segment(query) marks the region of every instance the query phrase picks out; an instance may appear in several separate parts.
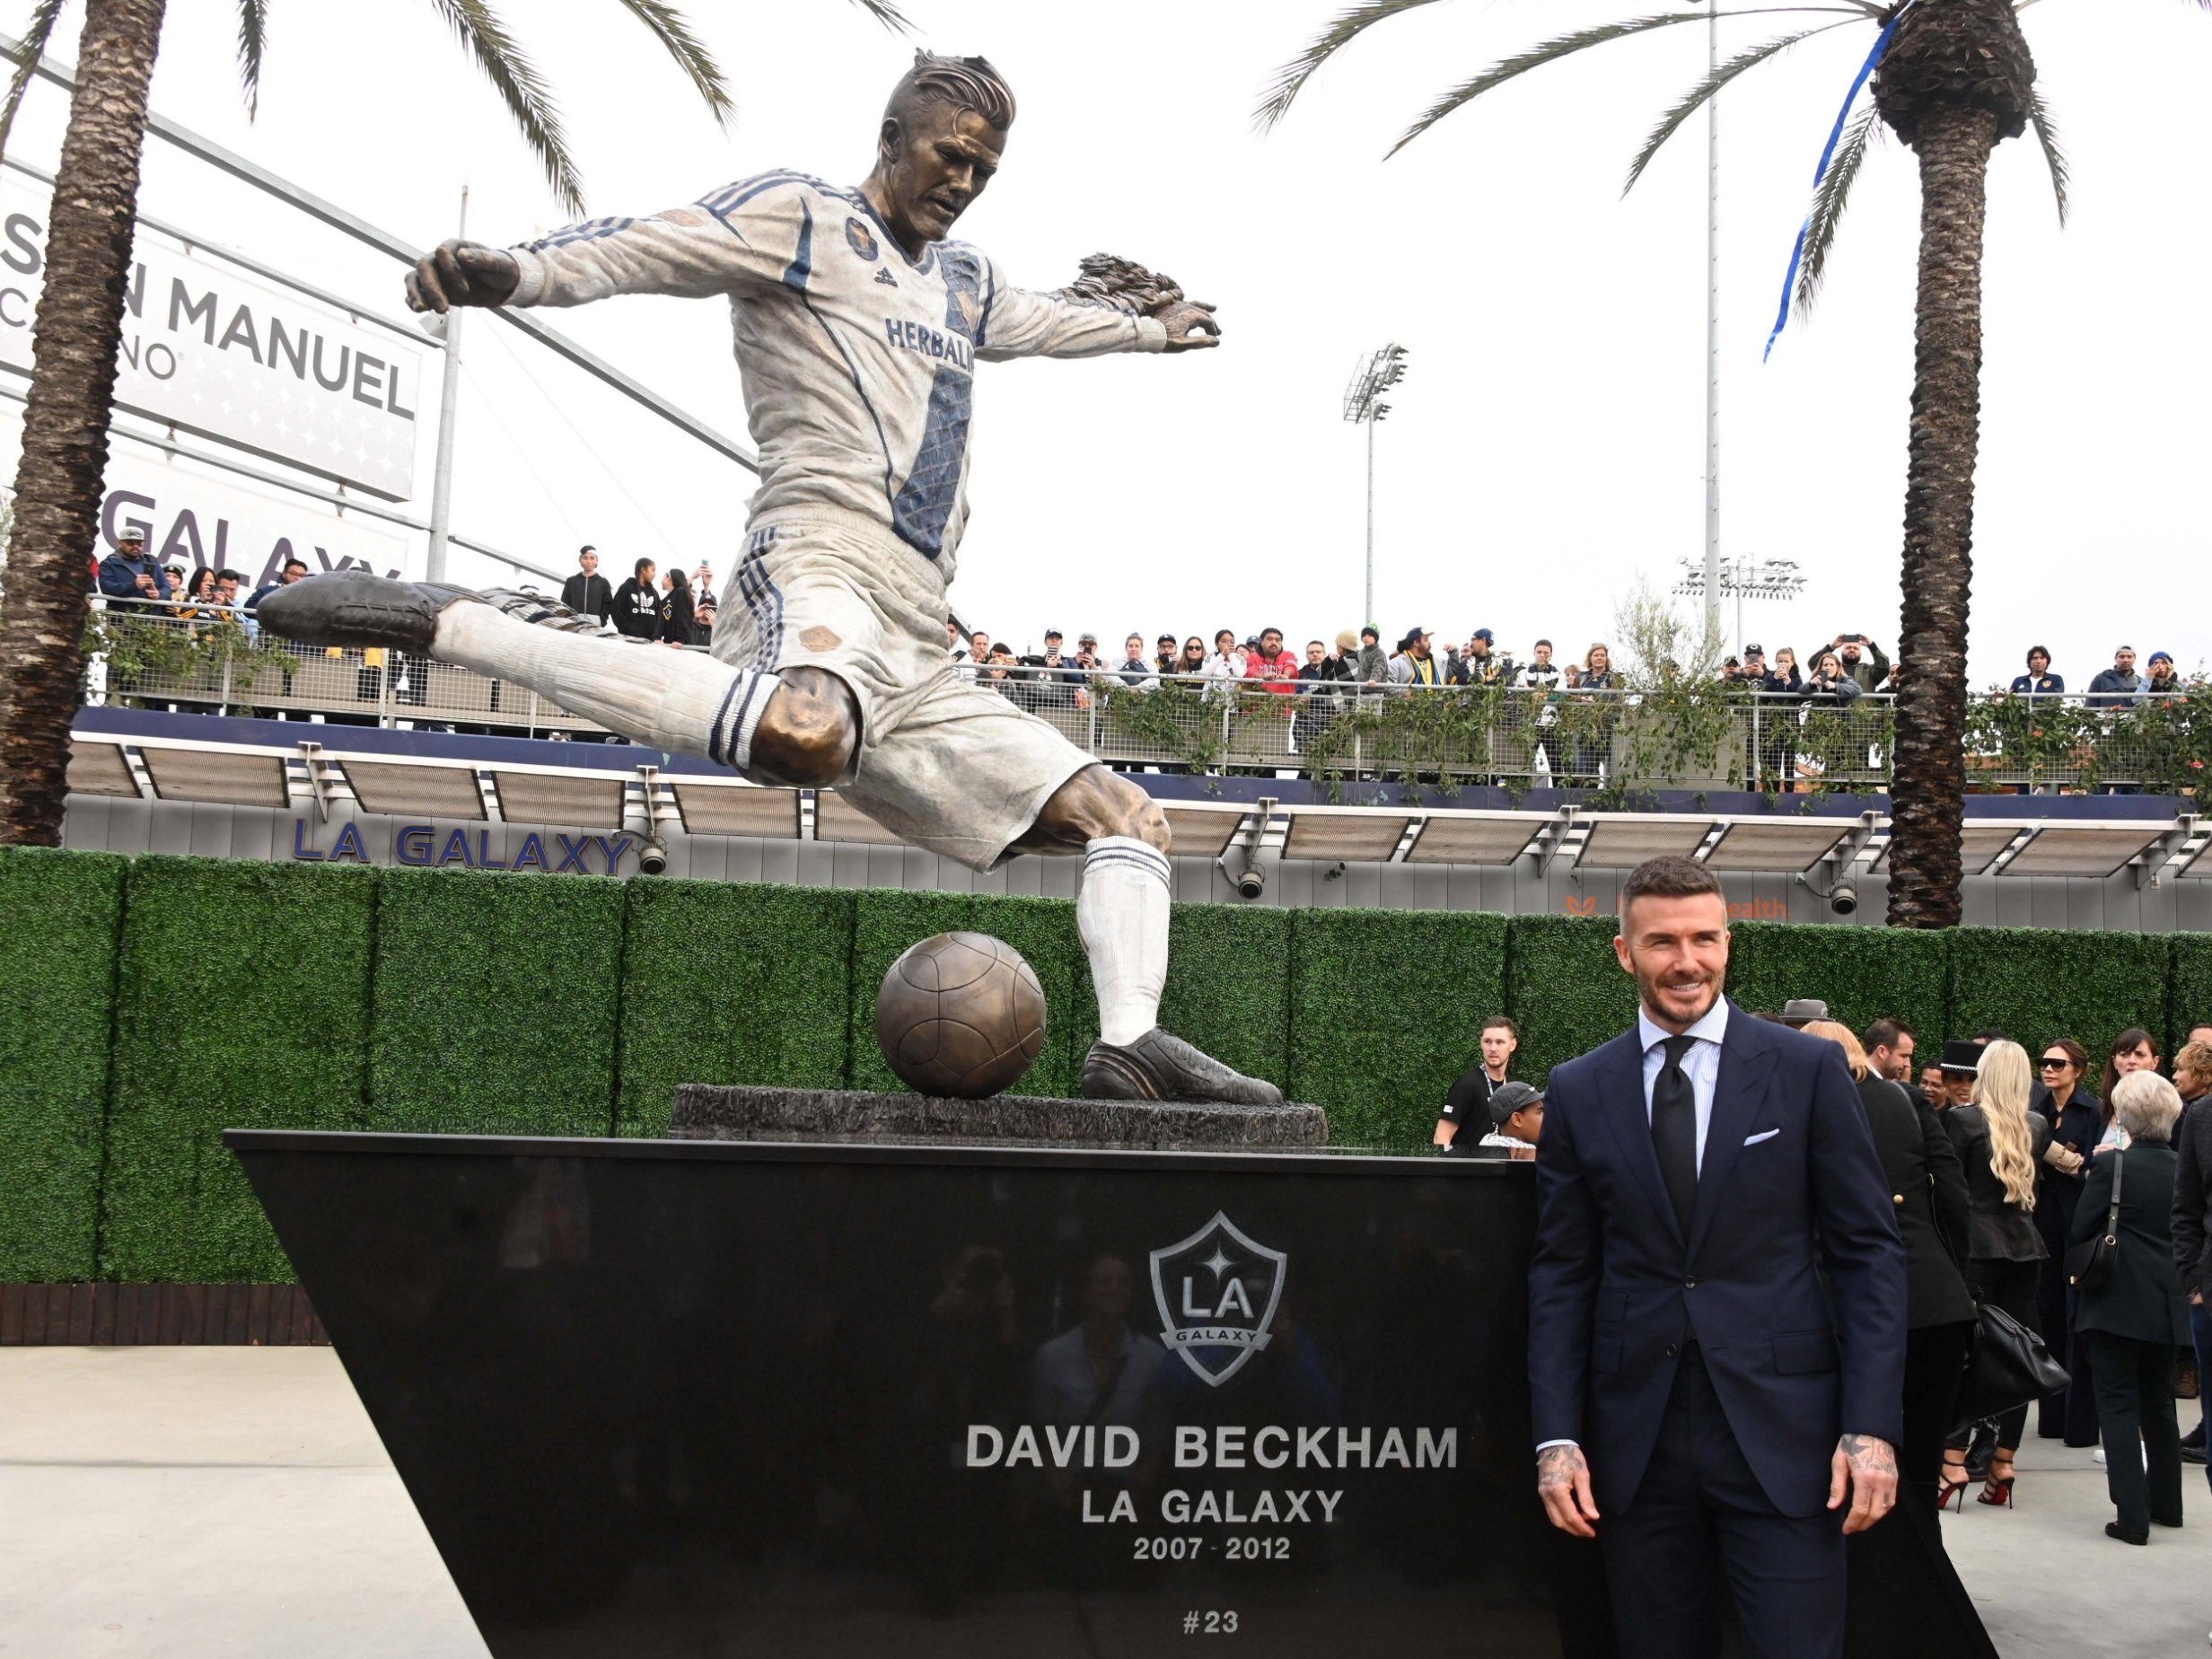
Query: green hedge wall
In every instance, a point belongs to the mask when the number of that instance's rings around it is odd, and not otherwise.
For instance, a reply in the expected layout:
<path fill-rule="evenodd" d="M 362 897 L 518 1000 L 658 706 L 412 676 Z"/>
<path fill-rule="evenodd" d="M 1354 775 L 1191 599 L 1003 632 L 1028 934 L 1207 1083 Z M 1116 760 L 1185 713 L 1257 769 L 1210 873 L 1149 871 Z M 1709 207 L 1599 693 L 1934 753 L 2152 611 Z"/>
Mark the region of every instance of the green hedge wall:
<path fill-rule="evenodd" d="M 1881 1017 L 1901 1019 L 1918 1032 L 1939 1035 L 1945 1030 L 1950 936 L 1946 934 L 1871 927 L 1748 922 L 1734 925 L 1728 989 L 1744 1008 L 1778 1013 L 1792 997 L 1816 997 L 1827 1001 L 1833 1016 L 1856 1032 Z"/>
<path fill-rule="evenodd" d="M 672 1088 L 686 1079 L 895 1088 L 873 1038 L 874 996 L 890 961 L 922 936 L 962 927 L 1005 937 L 1037 970 L 1051 1010 L 1048 1045 L 1021 1089 L 1073 1093 L 1097 1021 L 1071 902 L 1013 897 L 299 865 L 29 851 L 0 853 L 0 1279 L 283 1280 L 289 1272 L 219 1131 L 232 1126 L 652 1134 L 664 1129 Z M 1633 1020 L 1634 986 L 1614 963 L 1611 917 L 1177 906 L 1163 1021 L 1205 1049 L 1328 1109 L 1338 1145 L 1400 1147 L 1426 1143 L 1450 1080 L 1474 1059 L 1481 1020 L 1502 1008 L 1523 1027 L 1518 1072 L 1532 1080 Z M 2212 1005 L 2212 938 L 1979 929 L 1940 933 L 1748 923 L 1737 926 L 1730 990 L 1749 1007 L 1775 1009 L 1790 996 L 1822 996 L 1855 1029 L 1882 1014 L 1905 1017 L 1929 1044 L 1993 1023 L 2032 1042 L 2068 1032 L 2097 1050 L 2125 1025 L 2142 1023 L 2172 1040 Z"/>
<path fill-rule="evenodd" d="M 2174 935 L 2172 967 L 2170 984 L 2166 1054 L 2172 1055 L 2194 1023 L 2212 1022 L 2212 935 L 2189 934 Z"/>
<path fill-rule="evenodd" d="M 620 1082 L 616 1133 L 661 1137 L 668 1132 L 673 1089 L 682 1082 L 736 1078 L 764 1085 L 839 1089 L 845 1082 L 854 897 L 851 891 L 698 881 L 633 881 L 627 884 L 621 988 Z"/>
<path fill-rule="evenodd" d="M 1292 1060 L 1286 1091 L 1292 1098 L 1322 1105 L 1329 1112 L 1331 1140 L 1339 1145 L 1406 1148 L 1428 1142 L 1449 1085 L 1476 1058 L 1481 1022 L 1505 1006 L 1507 917 L 1486 913 L 1304 909 L 1293 912 L 1291 996 Z"/>
<path fill-rule="evenodd" d="M 1505 1008 L 1520 1027 L 1520 1046 L 1514 1071 L 1540 1085 L 1554 1066 L 1580 1054 L 1633 1023 L 1637 1006 L 1633 980 L 1619 968 L 1612 944 L 1617 927 L 1611 917 L 1521 916 L 1511 919 Z"/>
<path fill-rule="evenodd" d="M 0 847 L 0 1102 L 4 1102 L 4 1129 L 0 1134 L 0 1281 L 83 1280 L 95 1272 L 100 1167 L 107 1101 L 118 942 L 128 861 L 115 856 Z"/>
<path fill-rule="evenodd" d="M 372 1015 L 369 1123 L 377 1129 L 603 1136 L 612 1131 L 616 1097 L 616 1038 L 622 979 L 625 884 L 601 877 L 519 877 L 462 870 L 381 869 L 381 885 Z"/>
<path fill-rule="evenodd" d="M 136 860 L 129 874 L 122 933 L 103 1203 L 102 1277 L 130 1280 L 285 1282 L 293 1276 L 237 1162 L 219 1144 L 224 1128 L 364 1128 L 371 962 L 380 873 L 366 870 L 157 856 Z"/>
<path fill-rule="evenodd" d="M 2108 1044 L 2122 1029 L 2137 1024 L 2156 1034 L 2165 1031 L 2173 938 L 2122 933 L 2079 933 L 2038 929 L 1961 929 L 1953 933 L 1949 970 L 1950 1035 L 1963 1037 L 1986 1027 L 2001 1027 L 2023 1045 L 2041 1045 L 2060 1035 L 2076 1037 L 2090 1051 L 2094 1065 L 2101 1066 Z"/>

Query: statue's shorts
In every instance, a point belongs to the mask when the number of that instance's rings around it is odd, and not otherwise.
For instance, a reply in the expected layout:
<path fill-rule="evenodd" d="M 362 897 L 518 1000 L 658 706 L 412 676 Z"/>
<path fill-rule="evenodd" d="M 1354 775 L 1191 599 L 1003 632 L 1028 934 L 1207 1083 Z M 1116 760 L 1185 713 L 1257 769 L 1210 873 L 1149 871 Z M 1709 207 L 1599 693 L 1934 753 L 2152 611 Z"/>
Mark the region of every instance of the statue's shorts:
<path fill-rule="evenodd" d="M 947 640 L 945 586 L 933 563 L 873 522 L 822 509 L 815 514 L 788 514 L 750 529 L 742 558 L 723 589 L 712 645 L 713 654 L 724 662 L 779 671 L 807 666 L 833 673 L 850 689 L 858 707 L 863 733 L 851 769 L 837 786 L 840 797 L 908 842 L 983 871 L 1001 862 L 1055 793 L 1093 759 L 1050 723 L 967 676 L 952 660 Z"/>

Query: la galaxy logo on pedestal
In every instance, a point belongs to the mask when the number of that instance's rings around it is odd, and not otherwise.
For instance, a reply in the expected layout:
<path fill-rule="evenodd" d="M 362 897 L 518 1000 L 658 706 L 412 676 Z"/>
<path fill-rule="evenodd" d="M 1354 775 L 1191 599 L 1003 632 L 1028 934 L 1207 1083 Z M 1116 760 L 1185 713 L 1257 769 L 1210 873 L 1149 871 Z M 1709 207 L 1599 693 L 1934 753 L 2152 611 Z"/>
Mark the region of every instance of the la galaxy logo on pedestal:
<path fill-rule="evenodd" d="M 1287 1255 L 1256 1242 L 1218 1210 L 1207 1224 L 1181 1242 L 1150 1252 L 1151 1278 L 1162 1322 L 1161 1340 L 1207 1384 L 1217 1387 L 1233 1374 L 1258 1351 L 1267 1347 L 1286 1272 Z"/>

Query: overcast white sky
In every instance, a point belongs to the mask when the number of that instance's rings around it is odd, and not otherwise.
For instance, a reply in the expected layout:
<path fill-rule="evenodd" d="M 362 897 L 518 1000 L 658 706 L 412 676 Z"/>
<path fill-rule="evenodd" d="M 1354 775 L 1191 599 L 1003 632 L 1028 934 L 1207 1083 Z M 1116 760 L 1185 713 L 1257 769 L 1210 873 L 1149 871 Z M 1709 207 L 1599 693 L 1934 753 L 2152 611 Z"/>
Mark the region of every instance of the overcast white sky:
<path fill-rule="evenodd" d="M 1611 632 L 1617 595 L 1641 578 L 1663 588 L 1703 546 L 1704 127 L 1693 120 L 1624 203 L 1619 180 L 1644 131 L 1704 64 L 1701 24 L 1611 46 L 1515 83 L 1384 163 L 1387 145 L 1438 89 L 1553 31 L 1638 11 L 1631 0 L 1462 0 L 1393 21 L 1339 58 L 1272 136 L 1251 128 L 1256 89 L 1331 10 L 1330 0 L 1202 0 L 1141 19 L 1006 0 L 911 0 L 921 42 L 994 58 L 1021 101 L 1003 173 L 959 230 L 1032 286 L 1055 287 L 1094 249 L 1144 259 L 1221 306 L 1226 343 L 1208 355 L 982 366 L 969 531 L 953 599 L 966 616 L 1024 646 L 1050 624 L 1106 636 L 1283 626 L 1296 642 L 1360 621 L 1364 446 L 1338 408 L 1356 359 L 1387 338 L 1408 345 L 1413 368 L 1381 434 L 1377 619 L 1391 638 L 1415 621 L 1457 638 L 1486 624 L 1519 654 L 1541 632 L 1575 654 Z M 2077 689 L 2122 641 L 2197 665 L 2206 657 L 2203 469 L 2212 314 L 2190 298 L 2207 258 L 2212 20 L 2178 0 L 2050 0 L 2024 19 L 2075 166 L 2075 218 L 2062 233 L 2032 141 L 2003 145 L 1992 171 L 1972 676 L 2010 677 L 2030 641 L 2046 642 Z M 1759 363 L 1815 161 L 1871 30 L 1820 39 L 1738 83 L 1724 100 L 1724 550 L 1799 559 L 1813 581 L 1795 607 L 1750 606 L 1749 631 L 1770 649 L 1855 629 L 1895 641 L 1918 193 L 1909 153 L 1888 140 L 1869 156 L 1821 311 Z M 511 241 L 562 221 L 522 145 L 428 6 L 276 6 L 259 118 L 247 121 L 232 67 L 233 9 L 222 0 L 175 0 L 154 89 L 158 110 L 423 244 L 449 233 L 466 181 L 473 234 Z M 718 133 L 667 61 L 614 4 L 567 0 L 511 13 L 563 100 L 595 213 L 654 211 L 773 165 L 858 180 L 885 92 L 913 49 L 838 0 L 689 8 L 731 75 L 741 114 Z M 576 544 L 730 568 L 751 478 L 488 320 L 468 338 L 455 527 L 565 569 Z M 398 268 L 150 140 L 144 208 L 371 303 L 398 309 Z M 743 429 L 723 306 L 636 298 L 548 318 L 725 432 Z M 58 91 L 37 88 L 13 152 L 50 166 L 66 110 Z M 1725 48 L 1768 38 L 1785 19 L 1728 23 Z M 55 44 L 75 60 L 75 7 Z"/>

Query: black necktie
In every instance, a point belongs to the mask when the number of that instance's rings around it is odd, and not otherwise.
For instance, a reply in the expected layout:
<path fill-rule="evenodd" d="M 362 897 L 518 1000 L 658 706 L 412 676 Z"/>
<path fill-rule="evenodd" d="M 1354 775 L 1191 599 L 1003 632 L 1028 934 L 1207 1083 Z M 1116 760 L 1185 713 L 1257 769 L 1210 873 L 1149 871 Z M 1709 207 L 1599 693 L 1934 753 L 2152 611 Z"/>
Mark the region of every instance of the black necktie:
<path fill-rule="evenodd" d="M 1664 1040 L 1664 1059 L 1653 1088 L 1651 1105 L 1651 1133 L 1661 1175 L 1685 1239 L 1690 1232 L 1696 1201 L 1698 1180 L 1696 1112 L 1693 1085 L 1682 1068 L 1682 1060 L 1696 1039 L 1682 1034 Z"/>

